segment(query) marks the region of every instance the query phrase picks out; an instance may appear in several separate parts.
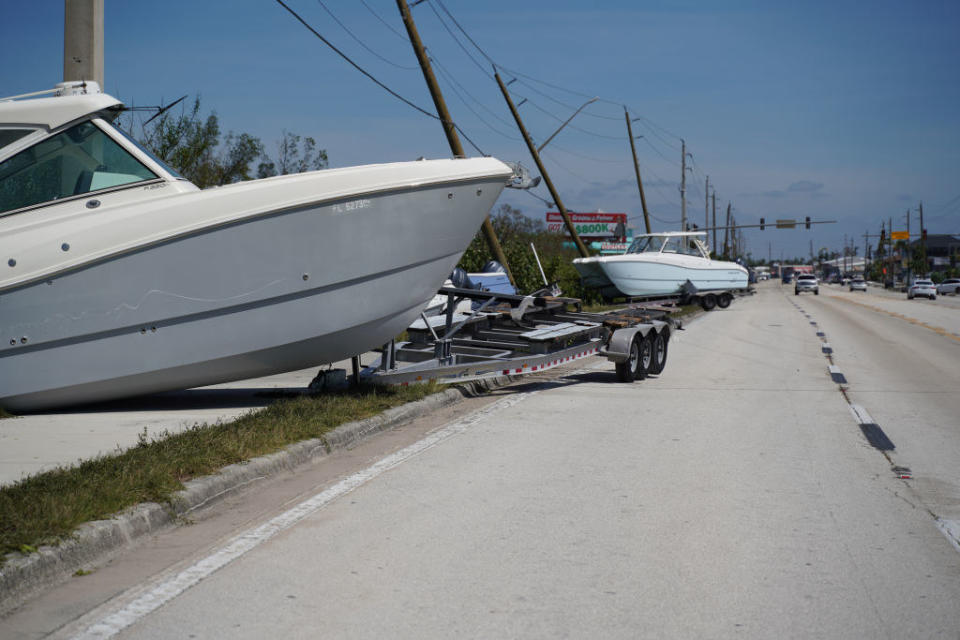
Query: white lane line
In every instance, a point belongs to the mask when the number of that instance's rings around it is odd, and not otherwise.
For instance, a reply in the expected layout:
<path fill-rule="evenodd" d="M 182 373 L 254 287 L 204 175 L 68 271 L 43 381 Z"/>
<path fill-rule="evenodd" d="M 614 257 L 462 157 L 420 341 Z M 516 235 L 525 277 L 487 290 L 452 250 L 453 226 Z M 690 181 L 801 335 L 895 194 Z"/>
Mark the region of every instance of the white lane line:
<path fill-rule="evenodd" d="M 951 543 L 958 552 L 960 552 L 960 521 L 954 520 L 948 520 L 937 518 L 936 521 L 936 525 L 941 532 Z"/>
<path fill-rule="evenodd" d="M 340 497 L 363 485 L 381 474 L 449 438 L 462 433 L 491 416 L 523 401 L 541 390 L 534 390 L 508 396 L 434 432 L 417 442 L 380 460 L 371 466 L 344 479 L 325 490 L 307 499 L 261 525 L 243 532 L 206 557 L 175 575 L 146 588 L 143 594 L 95 621 L 73 638 L 80 640 L 111 638 L 236 559 Z M 127 593 L 116 598 L 114 602 L 122 601 Z"/>
<path fill-rule="evenodd" d="M 866 424 L 876 424 L 870 415 L 862 406 L 855 404 L 849 404 L 848 406 L 857 421 L 857 423 L 861 425 Z"/>

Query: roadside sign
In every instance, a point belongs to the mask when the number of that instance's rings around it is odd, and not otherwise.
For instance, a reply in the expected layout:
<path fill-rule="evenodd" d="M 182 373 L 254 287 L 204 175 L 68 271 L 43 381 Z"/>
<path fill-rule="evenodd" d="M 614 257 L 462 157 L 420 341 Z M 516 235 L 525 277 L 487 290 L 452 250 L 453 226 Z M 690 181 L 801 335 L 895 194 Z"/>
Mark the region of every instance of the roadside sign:
<path fill-rule="evenodd" d="M 892 240 L 909 240 L 910 236 L 909 231 L 892 231 L 890 235 Z"/>
<path fill-rule="evenodd" d="M 780 229 L 781 228 L 795 228 L 796 224 L 796 221 L 792 219 L 778 219 L 776 222 L 776 228 Z"/>

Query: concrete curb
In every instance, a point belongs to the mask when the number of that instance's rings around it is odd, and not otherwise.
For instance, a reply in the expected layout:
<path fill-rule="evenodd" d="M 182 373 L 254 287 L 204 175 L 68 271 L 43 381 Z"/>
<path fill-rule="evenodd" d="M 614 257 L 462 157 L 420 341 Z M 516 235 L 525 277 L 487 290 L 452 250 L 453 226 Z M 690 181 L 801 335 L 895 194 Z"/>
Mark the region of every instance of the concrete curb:
<path fill-rule="evenodd" d="M 194 510 L 207 506 L 252 483 L 309 461 L 324 457 L 334 450 L 345 449 L 365 439 L 434 410 L 509 384 L 517 378 L 504 376 L 461 384 L 418 401 L 392 408 L 374 417 L 341 425 L 323 437 L 292 444 L 278 452 L 226 467 L 216 474 L 195 479 L 185 483 L 185 489 L 174 495 L 170 504 L 144 503 L 129 508 L 110 519 L 85 523 L 78 528 L 70 539 L 57 546 L 43 546 L 34 554 L 9 553 L 0 570 L 0 616 L 5 615 L 32 596 L 65 580 L 85 566 L 102 563 L 114 555 L 132 546 L 142 537 L 183 521 Z"/>

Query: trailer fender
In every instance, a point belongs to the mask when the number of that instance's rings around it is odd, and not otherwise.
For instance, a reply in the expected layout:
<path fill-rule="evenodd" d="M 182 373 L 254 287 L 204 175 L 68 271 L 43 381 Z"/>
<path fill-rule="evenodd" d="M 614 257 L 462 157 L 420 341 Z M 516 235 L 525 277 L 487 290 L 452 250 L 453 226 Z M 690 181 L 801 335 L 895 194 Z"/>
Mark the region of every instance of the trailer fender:
<path fill-rule="evenodd" d="M 636 325 L 615 330 L 611 336 L 606 346 L 601 352 L 604 355 L 611 361 L 615 363 L 619 363 L 626 362 L 630 356 L 630 348 L 635 336 L 639 333 L 642 336 L 646 336 L 657 329 L 654 324 L 641 323 Z"/>

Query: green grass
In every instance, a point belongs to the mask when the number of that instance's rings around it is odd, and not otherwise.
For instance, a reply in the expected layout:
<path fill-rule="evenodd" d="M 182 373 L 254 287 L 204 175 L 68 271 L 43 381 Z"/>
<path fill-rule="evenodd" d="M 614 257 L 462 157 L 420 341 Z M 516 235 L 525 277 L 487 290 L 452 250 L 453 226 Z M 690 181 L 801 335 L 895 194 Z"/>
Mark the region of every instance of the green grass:
<path fill-rule="evenodd" d="M 60 468 L 26 478 L 13 485 L 0 488 L 0 565 L 3 555 L 11 551 L 32 552 L 41 544 L 54 544 L 70 535 L 82 523 L 106 518 L 134 504 L 150 501 L 164 503 L 190 479 L 212 473 L 225 466 L 277 451 L 288 444 L 319 437 L 341 424 L 375 415 L 389 408 L 421 399 L 440 390 L 435 384 L 401 387 L 373 387 L 280 400 L 264 409 L 249 413 L 229 422 L 197 425 L 182 432 L 149 439 L 143 434 L 138 445 L 126 451 L 85 461 L 74 467 Z"/>
<path fill-rule="evenodd" d="M 9 413 L 1 407 L 0 408 L 0 419 L 10 418 L 15 417 L 14 415 Z"/>

